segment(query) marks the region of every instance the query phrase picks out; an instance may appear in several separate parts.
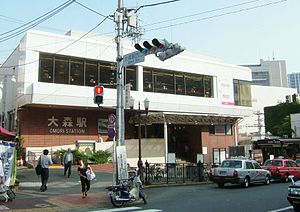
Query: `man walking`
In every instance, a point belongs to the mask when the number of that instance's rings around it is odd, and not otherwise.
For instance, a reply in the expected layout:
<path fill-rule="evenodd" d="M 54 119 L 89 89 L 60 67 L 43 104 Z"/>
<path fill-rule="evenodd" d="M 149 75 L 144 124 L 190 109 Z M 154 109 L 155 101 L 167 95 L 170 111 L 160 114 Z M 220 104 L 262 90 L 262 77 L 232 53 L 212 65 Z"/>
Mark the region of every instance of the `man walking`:
<path fill-rule="evenodd" d="M 49 176 L 49 165 L 53 164 L 52 160 L 48 156 L 49 151 L 46 148 L 43 152 L 43 155 L 40 156 L 39 161 L 40 165 L 42 166 L 41 179 L 42 184 L 40 188 L 41 191 L 43 192 L 47 190 L 47 184 Z"/>
<path fill-rule="evenodd" d="M 69 147 L 66 153 L 65 153 L 63 158 L 64 162 L 64 176 L 66 176 L 66 172 L 68 171 L 68 178 L 70 177 L 71 173 L 71 169 L 73 161 L 73 155 L 70 148 Z"/>

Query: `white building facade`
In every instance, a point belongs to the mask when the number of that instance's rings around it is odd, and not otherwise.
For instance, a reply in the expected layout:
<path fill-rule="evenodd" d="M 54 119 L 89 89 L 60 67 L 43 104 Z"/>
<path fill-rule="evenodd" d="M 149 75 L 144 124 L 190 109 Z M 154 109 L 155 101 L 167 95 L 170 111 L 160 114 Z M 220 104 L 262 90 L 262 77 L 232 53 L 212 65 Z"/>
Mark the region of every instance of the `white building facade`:
<path fill-rule="evenodd" d="M 94 35 L 90 35 L 86 38 L 79 39 L 84 33 L 70 31 L 65 35 L 61 35 L 38 31 L 28 31 L 0 69 L 0 77 L 3 83 L 1 107 L 3 114 L 3 126 L 15 132 L 24 139 L 23 146 L 27 148 L 34 147 L 48 147 L 68 145 L 75 145 L 77 141 L 83 140 L 90 148 L 95 149 L 95 142 L 102 140 L 107 143 L 113 139 L 108 136 L 108 115 L 115 114 L 116 102 L 116 47 L 114 43 L 114 38 Z M 227 64 L 216 58 L 193 54 L 186 51 L 164 62 L 159 61 L 154 55 L 147 56 L 145 62 L 124 69 L 125 83 L 131 85 L 130 95 L 133 97 L 136 110 L 140 101 L 142 110 L 145 97 L 151 101 L 148 115 L 140 118 L 143 126 L 142 141 L 142 157 L 150 162 L 156 162 L 158 158 L 165 161 L 169 153 L 175 153 L 177 158 L 195 162 L 197 154 L 203 154 L 206 163 L 217 163 L 226 156 L 229 146 L 237 145 L 237 121 L 252 114 L 251 79 L 251 72 L 249 68 Z M 125 140 L 132 149 L 127 149 L 129 157 L 133 158 L 132 163 L 137 160 L 136 144 L 137 140 L 136 113 L 129 109 L 125 109 Z M 105 87 L 103 105 L 99 108 L 93 102 L 93 92 L 94 86 L 100 82 Z M 136 51 L 129 43 L 124 42 L 124 54 Z"/>

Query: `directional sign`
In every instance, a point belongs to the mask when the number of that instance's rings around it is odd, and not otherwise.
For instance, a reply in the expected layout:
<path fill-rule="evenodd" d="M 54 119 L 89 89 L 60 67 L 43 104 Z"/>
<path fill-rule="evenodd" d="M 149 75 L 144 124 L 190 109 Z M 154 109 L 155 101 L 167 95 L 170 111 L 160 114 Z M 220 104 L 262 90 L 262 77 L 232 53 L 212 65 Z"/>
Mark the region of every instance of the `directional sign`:
<path fill-rule="evenodd" d="M 125 67 L 133 65 L 137 63 L 144 62 L 145 60 L 145 55 L 139 52 L 140 51 L 137 51 L 130 53 L 123 56 L 123 66 Z"/>

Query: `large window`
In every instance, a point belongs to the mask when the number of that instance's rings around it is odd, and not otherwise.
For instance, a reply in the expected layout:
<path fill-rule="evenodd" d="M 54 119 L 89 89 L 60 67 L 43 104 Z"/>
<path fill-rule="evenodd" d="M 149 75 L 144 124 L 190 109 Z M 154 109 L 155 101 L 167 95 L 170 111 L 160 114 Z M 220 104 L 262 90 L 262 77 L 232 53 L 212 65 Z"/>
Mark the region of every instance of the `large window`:
<path fill-rule="evenodd" d="M 60 84 L 69 84 L 69 78 L 66 76 L 69 76 L 69 67 L 68 58 L 64 57 L 57 57 L 59 56 L 55 57 L 55 75 L 54 82 Z"/>
<path fill-rule="evenodd" d="M 252 106 L 251 91 L 251 83 L 247 81 L 235 80 L 233 81 L 234 85 L 234 99 L 235 105 L 242 106 Z"/>
<path fill-rule="evenodd" d="M 154 92 L 163 93 L 169 93 L 174 94 L 174 77 L 173 72 L 162 71 L 158 70 L 154 70 L 153 72 L 154 80 Z"/>
<path fill-rule="evenodd" d="M 86 61 L 85 66 L 85 85 L 88 86 L 94 86 L 99 82 L 98 71 L 98 63 L 94 61 Z"/>
<path fill-rule="evenodd" d="M 143 85 L 144 91 L 149 92 L 166 93 L 184 95 L 197 96 L 202 97 L 206 97 L 210 98 L 213 97 L 213 77 L 204 75 L 196 74 L 189 74 L 181 72 L 177 72 L 168 70 L 163 70 L 155 69 L 144 67 L 143 72 L 143 80 L 144 78 Z"/>
<path fill-rule="evenodd" d="M 131 84 L 131 90 L 136 90 L 136 85 L 137 85 L 136 81 L 137 77 L 136 68 L 135 66 L 129 66 L 131 67 L 127 67 L 125 70 L 125 84 L 129 84 L 127 83 Z"/>
<path fill-rule="evenodd" d="M 84 68 L 82 60 L 72 60 L 74 59 L 70 60 L 70 84 L 75 85 L 84 85 L 84 72 L 83 68 Z"/>
<path fill-rule="evenodd" d="M 152 71 L 151 69 L 144 67 L 143 74 L 143 90 L 147 92 L 153 92 L 154 90 L 153 82 Z"/>
<path fill-rule="evenodd" d="M 42 82 L 53 82 L 53 56 L 45 54 L 42 54 L 40 58 L 40 62 L 39 81 Z"/>
<path fill-rule="evenodd" d="M 101 62 L 100 65 L 100 82 L 103 83 L 106 88 L 116 88 L 116 67 L 115 63 L 107 62 Z"/>

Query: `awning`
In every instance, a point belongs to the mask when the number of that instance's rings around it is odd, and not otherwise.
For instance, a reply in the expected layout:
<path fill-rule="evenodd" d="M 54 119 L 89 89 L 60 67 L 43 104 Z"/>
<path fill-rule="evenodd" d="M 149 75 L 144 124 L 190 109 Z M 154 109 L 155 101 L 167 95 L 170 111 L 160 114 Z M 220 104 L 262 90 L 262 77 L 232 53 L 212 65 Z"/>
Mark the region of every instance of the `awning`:
<path fill-rule="evenodd" d="M 273 139 L 261 139 L 256 141 L 255 140 L 253 144 L 257 146 L 271 146 L 278 145 L 276 146 L 281 145 L 296 144 L 300 144 L 300 139 L 298 138 L 277 138 Z"/>
<path fill-rule="evenodd" d="M 0 128 L 0 140 L 10 141 L 14 141 L 16 137 L 16 136 L 9 131 L 1 127 Z"/>
<path fill-rule="evenodd" d="M 229 116 L 215 115 L 207 114 L 187 113 L 183 113 L 161 112 L 151 112 L 146 115 L 147 114 L 141 114 L 140 120 L 142 125 L 143 124 L 161 124 L 165 122 L 169 124 L 175 124 L 196 125 L 207 125 L 230 124 L 234 124 L 240 117 Z M 132 116 L 130 120 L 131 123 L 138 123 L 139 121 L 139 117 L 137 116 Z"/>

